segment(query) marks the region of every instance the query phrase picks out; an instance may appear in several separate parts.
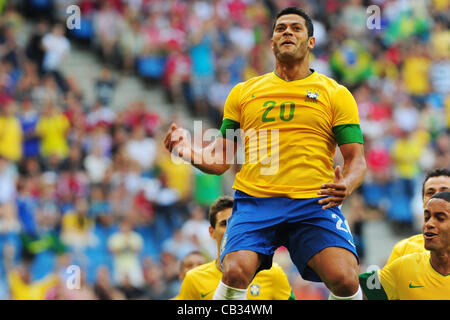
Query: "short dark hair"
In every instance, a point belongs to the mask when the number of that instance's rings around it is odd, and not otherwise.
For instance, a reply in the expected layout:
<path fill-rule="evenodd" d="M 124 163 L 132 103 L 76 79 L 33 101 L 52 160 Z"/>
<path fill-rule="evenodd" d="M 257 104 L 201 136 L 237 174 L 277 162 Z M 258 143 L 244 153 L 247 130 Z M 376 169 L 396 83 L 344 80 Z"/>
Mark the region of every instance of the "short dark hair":
<path fill-rule="evenodd" d="M 425 184 L 430 178 L 444 176 L 450 177 L 450 170 L 446 168 L 438 168 L 428 172 L 423 182 L 422 189 L 422 199 L 424 196 L 425 189 Z"/>
<path fill-rule="evenodd" d="M 442 199 L 446 201 L 446 202 L 450 202 L 450 191 L 443 191 L 435 194 L 431 197 L 429 201 L 433 199 Z"/>
<path fill-rule="evenodd" d="M 281 16 L 289 14 L 296 14 L 304 18 L 307 30 L 308 30 L 308 37 L 312 37 L 314 33 L 314 29 L 313 24 L 311 18 L 301 9 L 296 7 L 290 6 L 292 7 L 287 7 L 278 12 L 273 23 L 272 28 L 272 34 L 274 30 L 276 25 L 276 22 Z"/>
<path fill-rule="evenodd" d="M 198 255 L 204 257 L 204 255 L 201 251 L 197 250 L 193 250 L 195 251 L 191 251 L 184 256 L 181 260 L 180 265 L 180 267 L 182 267 L 186 261 L 186 259 L 190 256 L 194 255 Z"/>
<path fill-rule="evenodd" d="M 217 220 L 216 216 L 218 212 L 222 211 L 229 208 L 233 208 L 233 198 L 230 196 L 225 196 L 227 195 L 219 197 L 216 201 L 215 199 L 214 203 L 211 206 L 209 212 L 209 221 L 212 228 L 215 228 Z"/>

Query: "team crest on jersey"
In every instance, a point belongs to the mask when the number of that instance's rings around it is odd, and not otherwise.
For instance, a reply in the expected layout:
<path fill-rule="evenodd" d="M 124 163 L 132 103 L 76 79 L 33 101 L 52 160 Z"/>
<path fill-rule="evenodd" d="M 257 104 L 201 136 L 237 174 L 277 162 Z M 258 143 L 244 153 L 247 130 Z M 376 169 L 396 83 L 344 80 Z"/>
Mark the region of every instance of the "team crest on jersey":
<path fill-rule="evenodd" d="M 317 100 L 321 93 L 317 90 L 315 89 L 311 89 L 306 92 L 306 97 L 305 102 L 310 102 L 317 103 Z"/>
<path fill-rule="evenodd" d="M 258 296 L 260 293 L 260 286 L 257 284 L 254 284 L 250 285 L 250 294 L 253 296 Z"/>

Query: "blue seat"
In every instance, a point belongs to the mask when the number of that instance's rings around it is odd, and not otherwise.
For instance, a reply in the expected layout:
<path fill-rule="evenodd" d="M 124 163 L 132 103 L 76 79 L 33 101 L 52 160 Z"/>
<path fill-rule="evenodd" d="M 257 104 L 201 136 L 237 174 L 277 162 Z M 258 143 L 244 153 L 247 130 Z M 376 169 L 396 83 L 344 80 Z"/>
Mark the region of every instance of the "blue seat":
<path fill-rule="evenodd" d="M 80 28 L 75 28 L 69 31 L 77 38 L 82 39 L 89 39 L 93 38 L 94 34 L 94 29 L 92 20 L 88 18 L 85 18 L 81 17 L 80 22 Z"/>
<path fill-rule="evenodd" d="M 56 261 L 56 254 L 50 250 L 46 250 L 37 254 L 36 254 L 31 266 L 30 270 L 33 280 L 37 280 L 41 279 L 47 275 L 54 270 L 55 265 Z"/>
<path fill-rule="evenodd" d="M 139 75 L 150 78 L 156 79 L 160 79 L 163 74 L 165 66 L 166 57 L 162 56 L 153 56 L 151 55 L 146 57 L 142 57 L 137 60 L 137 71 Z"/>

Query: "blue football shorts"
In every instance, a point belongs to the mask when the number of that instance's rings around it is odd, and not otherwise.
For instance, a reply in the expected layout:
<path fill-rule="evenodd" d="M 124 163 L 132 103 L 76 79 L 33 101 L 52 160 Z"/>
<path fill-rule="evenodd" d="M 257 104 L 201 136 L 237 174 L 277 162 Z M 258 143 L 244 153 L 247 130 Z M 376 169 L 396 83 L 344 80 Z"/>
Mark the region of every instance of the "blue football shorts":
<path fill-rule="evenodd" d="M 288 250 L 292 259 L 303 279 L 318 282 L 322 281 L 318 275 L 306 264 L 315 254 L 328 247 L 342 247 L 353 253 L 358 260 L 358 257 L 352 236 L 347 221 L 337 206 L 324 210 L 318 201 L 321 197 L 306 199 L 293 199 L 285 197 L 254 197 L 238 190 L 235 193 L 232 214 L 227 223 L 226 231 L 222 240 L 220 251 L 220 258 L 221 264 L 227 253 L 243 250 L 253 251 L 263 255 L 263 261 L 258 271 L 271 268 L 274 251 L 281 246 L 285 246 Z"/>

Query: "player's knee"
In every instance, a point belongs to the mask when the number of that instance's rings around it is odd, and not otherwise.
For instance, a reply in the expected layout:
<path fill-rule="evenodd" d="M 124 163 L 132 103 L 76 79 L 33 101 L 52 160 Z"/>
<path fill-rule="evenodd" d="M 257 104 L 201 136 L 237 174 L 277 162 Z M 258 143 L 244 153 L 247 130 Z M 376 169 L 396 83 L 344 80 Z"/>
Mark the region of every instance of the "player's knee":
<path fill-rule="evenodd" d="M 334 272 L 331 272 L 327 280 L 327 285 L 329 289 L 334 295 L 342 297 L 346 297 L 351 296 L 357 292 L 359 286 L 358 271 L 351 267 L 349 268 L 345 268 L 339 269 Z"/>
<path fill-rule="evenodd" d="M 245 268 L 245 264 L 235 260 L 231 260 L 223 264 L 223 275 L 222 279 L 223 283 L 231 287 L 238 288 L 247 288 L 251 281 L 252 276 L 247 268 Z"/>

